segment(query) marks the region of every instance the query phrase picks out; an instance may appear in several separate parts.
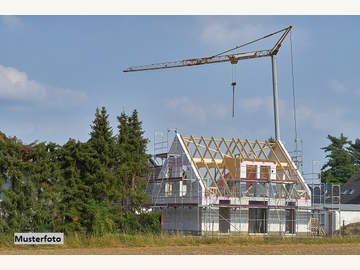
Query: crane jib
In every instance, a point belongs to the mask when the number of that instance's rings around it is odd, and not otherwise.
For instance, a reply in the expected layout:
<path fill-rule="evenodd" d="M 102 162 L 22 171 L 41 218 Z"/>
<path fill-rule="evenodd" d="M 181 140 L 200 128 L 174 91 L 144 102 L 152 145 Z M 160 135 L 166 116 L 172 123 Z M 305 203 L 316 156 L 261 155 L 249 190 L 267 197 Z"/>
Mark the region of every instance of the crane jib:
<path fill-rule="evenodd" d="M 130 67 L 122 71 L 131 72 L 142 71 L 183 67 L 202 65 L 215 63 L 228 62 L 232 64 L 237 64 L 238 61 L 243 60 L 262 57 L 268 56 L 272 56 L 277 54 L 280 48 L 282 43 L 292 28 L 292 26 L 288 26 L 288 27 L 267 35 L 262 37 L 255 40 L 225 51 L 216 55 L 208 57 L 188 59 L 183 60 L 179 61 L 167 62 L 154 64 Z M 259 51 L 237 53 L 233 54 L 229 54 L 225 55 L 224 53 L 232 51 L 261 40 L 282 32 L 284 33 L 280 37 L 275 44 L 272 49 Z"/>
<path fill-rule="evenodd" d="M 271 50 L 266 50 L 264 51 L 258 51 L 241 53 L 235 54 L 231 54 L 218 56 L 201 58 L 187 59 L 179 61 L 168 62 L 148 65 L 132 67 L 124 70 L 124 72 L 130 72 L 141 71 L 152 70 L 163 69 L 183 67 L 192 66 L 202 65 L 215 63 L 230 62 L 234 64 L 241 60 L 271 56 Z"/>

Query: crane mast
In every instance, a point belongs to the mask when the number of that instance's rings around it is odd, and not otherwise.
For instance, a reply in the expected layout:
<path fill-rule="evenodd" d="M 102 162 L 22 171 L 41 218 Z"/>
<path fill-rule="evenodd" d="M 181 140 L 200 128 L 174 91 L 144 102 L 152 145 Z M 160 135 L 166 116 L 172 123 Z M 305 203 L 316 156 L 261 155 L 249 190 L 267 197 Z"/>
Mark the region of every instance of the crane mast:
<path fill-rule="evenodd" d="M 138 66 L 129 67 L 122 72 L 134 72 L 155 70 L 175 68 L 196 66 L 209 64 L 229 62 L 236 65 L 239 61 L 243 60 L 267 57 L 271 57 L 272 67 L 273 96 L 274 115 L 275 133 L 275 139 L 280 141 L 280 126 L 279 119 L 278 96 L 277 69 L 276 60 L 276 56 L 283 42 L 288 34 L 292 30 L 291 24 L 290 26 L 252 41 L 225 51 L 216 55 L 207 57 L 199 58 L 186 59 L 178 61 L 166 62 L 154 64 Z M 282 32 L 282 34 L 275 44 L 271 49 L 237 53 L 231 54 L 224 54 L 233 51 L 274 35 Z"/>

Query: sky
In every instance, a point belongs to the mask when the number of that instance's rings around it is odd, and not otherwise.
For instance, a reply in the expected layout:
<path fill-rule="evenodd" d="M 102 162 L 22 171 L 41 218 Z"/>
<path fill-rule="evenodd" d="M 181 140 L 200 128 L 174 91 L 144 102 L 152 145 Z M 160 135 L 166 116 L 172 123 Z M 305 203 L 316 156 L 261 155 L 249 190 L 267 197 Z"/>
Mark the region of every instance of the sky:
<path fill-rule="evenodd" d="M 71 137 L 85 142 L 89 138 L 90 126 L 96 107 L 105 106 L 110 114 L 109 119 L 116 133 L 116 116 L 123 111 L 130 113 L 137 108 L 146 136 L 150 139 L 149 152 L 153 151 L 154 132 L 176 127 L 181 134 L 199 136 L 234 137 L 263 140 L 274 136 L 272 96 L 271 58 L 240 61 L 234 68 L 228 63 L 147 72 L 127 73 L 121 72 L 127 67 L 189 58 L 209 56 L 293 24 L 294 79 L 295 84 L 298 134 L 303 146 L 305 172 L 316 171 L 325 160 L 325 153 L 320 149 L 328 144 L 327 134 L 338 136 L 342 133 L 351 140 L 360 137 L 360 111 L 358 107 L 360 100 L 360 58 L 358 53 L 360 17 L 354 16 L 18 16 L 0 16 L 0 130 L 10 136 L 16 136 L 27 144 L 36 141 L 50 141 L 63 144 Z M 290 45 L 288 36 L 277 55 L 281 138 L 289 152 L 295 148 L 294 139 Z M 235 117 L 232 118 L 232 93 L 231 80 L 236 77 Z M 247 49 L 270 49 L 275 37 Z"/>

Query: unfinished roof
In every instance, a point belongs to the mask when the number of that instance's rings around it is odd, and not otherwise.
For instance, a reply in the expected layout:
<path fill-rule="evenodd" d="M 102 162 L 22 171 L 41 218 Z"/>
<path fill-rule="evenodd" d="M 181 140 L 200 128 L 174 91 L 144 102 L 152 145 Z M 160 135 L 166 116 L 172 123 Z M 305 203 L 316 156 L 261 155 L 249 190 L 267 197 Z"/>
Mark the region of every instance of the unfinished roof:
<path fill-rule="evenodd" d="M 292 161 L 281 141 L 256 141 L 243 140 L 238 138 L 224 139 L 226 138 L 215 139 L 214 137 L 206 138 L 202 136 L 198 137 L 190 136 L 184 136 L 177 134 L 168 155 L 182 152 L 186 155 L 192 165 L 195 174 L 201 182 L 207 194 L 212 194 L 222 196 L 231 196 L 232 191 L 228 184 L 233 180 L 249 181 L 254 179 L 248 179 L 242 172 L 244 166 L 255 163 L 261 166 L 271 168 L 268 179 L 257 179 L 258 182 L 270 182 L 282 186 L 283 190 L 294 198 L 298 198 L 310 199 L 310 192 L 301 175 Z"/>
<path fill-rule="evenodd" d="M 342 186 L 341 187 L 341 203 L 346 204 L 359 204 L 360 202 L 360 174 L 355 174 Z"/>

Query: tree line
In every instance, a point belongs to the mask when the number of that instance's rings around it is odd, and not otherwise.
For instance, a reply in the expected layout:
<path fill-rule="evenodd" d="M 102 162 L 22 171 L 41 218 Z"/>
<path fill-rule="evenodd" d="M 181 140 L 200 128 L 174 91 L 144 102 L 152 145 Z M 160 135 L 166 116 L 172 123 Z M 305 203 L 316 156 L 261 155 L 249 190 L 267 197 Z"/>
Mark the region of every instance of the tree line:
<path fill-rule="evenodd" d="M 86 142 L 70 139 L 63 145 L 50 142 L 33 143 L 29 145 L 25 145 L 15 137 L 8 137 L 0 132 L 0 232 L 24 232 L 29 231 L 38 232 L 55 231 L 68 233 L 73 232 L 80 232 L 90 234 L 101 234 L 109 232 L 160 232 L 159 213 L 144 211 L 144 205 L 149 202 L 146 192 L 147 176 L 149 172 L 149 155 L 145 152 L 148 141 L 144 136 L 144 132 L 136 110 L 129 115 L 122 113 L 117 118 L 117 133 L 113 135 L 113 129 L 110 125 L 106 108 L 96 109 L 95 118 L 91 125 L 90 139 Z M 323 182 L 336 183 L 344 183 L 355 173 L 360 173 L 360 138 L 352 142 L 342 134 L 338 137 L 328 135 L 329 145 L 320 149 L 325 151 L 327 162 L 321 169 L 321 178 Z"/>
<path fill-rule="evenodd" d="M 321 178 L 322 182 L 332 183 L 337 184 L 341 184 L 346 183 L 351 176 L 356 173 L 360 173 L 360 138 L 358 138 L 353 142 L 341 133 L 339 137 L 328 135 L 330 143 L 327 147 L 320 148 L 326 152 L 327 163 L 321 168 Z"/>
<path fill-rule="evenodd" d="M 148 141 L 144 136 L 144 132 L 136 110 L 129 115 L 122 113 L 117 118 L 117 134 L 114 135 L 108 119 L 106 108 L 96 109 L 95 118 L 91 125 L 90 139 L 86 142 L 70 139 L 63 145 L 50 142 L 43 142 L 24 145 L 15 137 L 11 138 L 1 133 L 0 143 L 0 232 L 22 232 L 31 231 L 35 232 L 56 231 L 68 233 L 73 232 L 81 232 L 89 234 L 101 234 L 109 232 L 133 232 L 146 231 L 155 232 L 159 231 L 159 217 L 157 213 L 144 211 L 143 205 L 147 203 L 148 198 L 145 192 L 149 167 L 148 163 L 149 155 L 145 152 Z"/>

